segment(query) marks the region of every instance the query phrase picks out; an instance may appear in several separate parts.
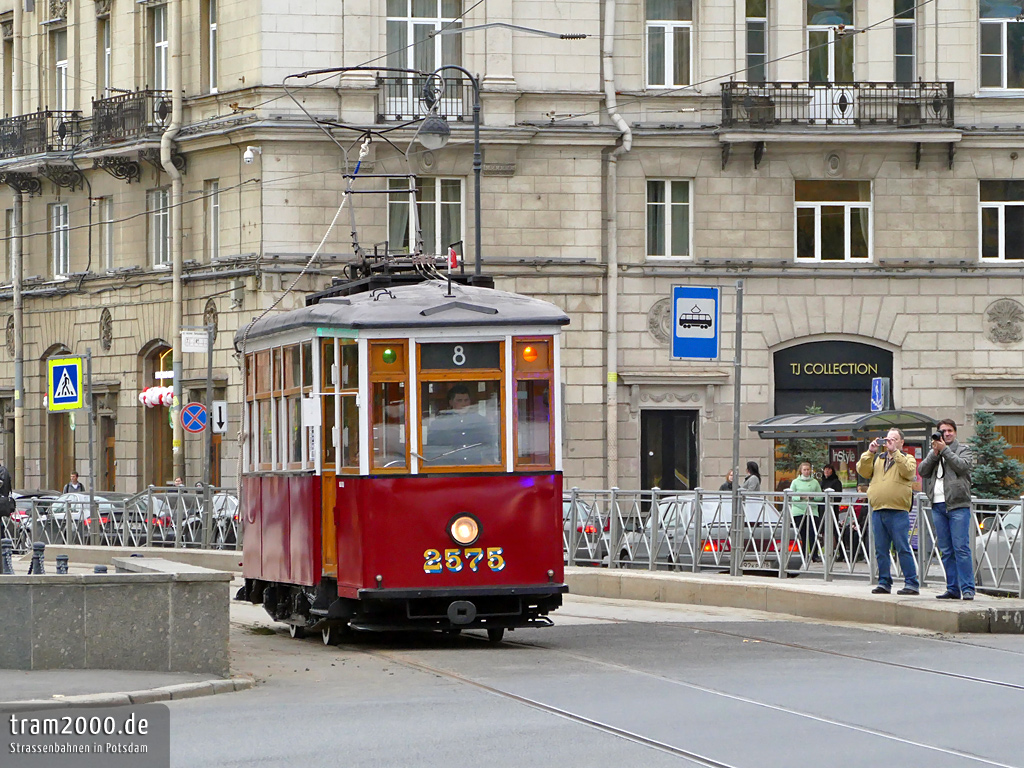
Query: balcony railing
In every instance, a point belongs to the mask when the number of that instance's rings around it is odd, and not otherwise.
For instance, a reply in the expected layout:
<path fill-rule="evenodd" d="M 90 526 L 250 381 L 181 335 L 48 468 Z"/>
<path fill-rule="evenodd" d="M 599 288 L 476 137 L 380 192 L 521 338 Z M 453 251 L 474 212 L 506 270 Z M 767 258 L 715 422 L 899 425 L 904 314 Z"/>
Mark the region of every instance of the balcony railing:
<path fill-rule="evenodd" d="M 411 120 L 424 117 L 429 111 L 420 98 L 426 77 L 379 77 L 378 82 L 378 122 Z M 449 120 L 461 121 L 472 118 L 473 92 L 472 84 L 464 78 L 446 76 L 437 114 Z"/>
<path fill-rule="evenodd" d="M 847 83 L 778 83 L 756 84 L 730 82 L 722 85 L 722 126 L 728 128 L 770 129 L 787 126 L 842 127 L 893 127 L 903 129 L 934 127 L 954 127 L 954 98 L 952 82 L 887 83 L 869 82 Z"/>
<path fill-rule="evenodd" d="M 11 158 L 43 153 L 69 151 L 78 144 L 81 138 L 83 117 L 80 111 L 42 111 L 0 120 L 0 158 Z"/>
<path fill-rule="evenodd" d="M 169 91 L 144 90 L 93 101 L 93 133 L 95 144 L 101 145 L 145 138 L 160 134 L 171 120 L 171 95 Z"/>

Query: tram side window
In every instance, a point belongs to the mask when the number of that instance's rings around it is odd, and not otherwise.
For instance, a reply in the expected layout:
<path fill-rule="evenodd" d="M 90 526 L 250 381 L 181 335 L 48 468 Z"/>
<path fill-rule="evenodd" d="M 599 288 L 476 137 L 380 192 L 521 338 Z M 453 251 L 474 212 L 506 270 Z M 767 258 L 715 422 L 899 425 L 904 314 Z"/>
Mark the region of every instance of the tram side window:
<path fill-rule="evenodd" d="M 356 405 L 359 381 L 358 346 L 354 340 L 339 340 L 338 358 L 339 362 L 338 382 L 340 414 L 340 422 L 337 437 L 339 453 L 339 470 L 345 472 L 359 472 L 359 423 L 358 410 Z M 331 413 L 332 428 L 334 426 L 335 414 Z"/>
<path fill-rule="evenodd" d="M 516 389 L 515 418 L 516 466 L 551 466 L 553 462 L 553 432 L 551 419 L 553 382 L 553 366 L 550 337 L 535 339 L 517 338 L 514 343 L 514 373 Z"/>
<path fill-rule="evenodd" d="M 392 342 L 384 341 L 371 343 L 369 347 L 371 403 L 372 466 L 376 469 L 400 470 L 408 468 L 408 428 L 407 424 L 408 368 L 407 342 L 397 340 Z"/>
<path fill-rule="evenodd" d="M 494 465 L 500 463 L 501 380 L 449 380 L 423 381 L 421 393 L 424 465 L 428 468 L 470 465 Z"/>

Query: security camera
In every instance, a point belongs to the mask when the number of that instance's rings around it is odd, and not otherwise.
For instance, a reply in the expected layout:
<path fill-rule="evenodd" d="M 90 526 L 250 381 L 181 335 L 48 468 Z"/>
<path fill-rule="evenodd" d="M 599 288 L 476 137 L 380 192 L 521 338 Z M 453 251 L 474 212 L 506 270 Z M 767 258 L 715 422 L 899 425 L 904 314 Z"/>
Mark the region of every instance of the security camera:
<path fill-rule="evenodd" d="M 254 161 L 257 154 L 262 154 L 262 150 L 261 147 L 255 146 L 247 146 L 247 147 L 243 155 L 243 161 L 247 164 L 252 164 Z"/>

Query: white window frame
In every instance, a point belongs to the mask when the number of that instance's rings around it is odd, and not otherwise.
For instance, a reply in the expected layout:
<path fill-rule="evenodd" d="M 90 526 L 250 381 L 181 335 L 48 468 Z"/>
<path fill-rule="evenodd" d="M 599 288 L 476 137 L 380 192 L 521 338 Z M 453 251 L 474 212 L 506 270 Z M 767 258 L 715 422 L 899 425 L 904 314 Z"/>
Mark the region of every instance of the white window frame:
<path fill-rule="evenodd" d="M 107 99 L 111 94 L 111 68 L 112 58 L 111 35 L 111 19 L 109 18 L 99 20 L 100 28 L 101 63 L 103 68 L 102 77 L 102 96 Z"/>
<path fill-rule="evenodd" d="M 204 224 L 205 234 L 205 256 L 207 261 L 212 262 L 220 255 L 220 215 L 219 180 L 206 180 L 204 184 L 204 208 L 205 220 Z"/>
<path fill-rule="evenodd" d="M 167 18 L 167 5 L 154 5 L 151 10 L 150 18 L 152 25 L 153 49 L 153 90 L 167 90 L 169 86 L 168 81 L 168 56 L 169 48 Z"/>
<path fill-rule="evenodd" d="M 66 278 L 70 273 L 70 238 L 69 205 L 65 202 L 48 204 L 49 214 L 48 218 L 51 240 L 51 261 L 54 278 Z"/>
<path fill-rule="evenodd" d="M 100 197 L 97 201 L 97 210 L 99 222 L 98 228 L 99 238 L 99 256 L 102 261 L 103 269 L 108 271 L 114 269 L 114 251 L 113 246 L 114 232 L 113 197 Z"/>
<path fill-rule="evenodd" d="M 868 201 L 795 201 L 793 219 L 794 245 L 794 261 L 798 264 L 810 264 L 814 263 L 835 264 L 843 263 L 862 264 L 874 262 L 873 243 L 873 230 L 874 226 L 873 209 L 873 184 L 867 181 L 870 191 Z M 822 259 L 821 223 L 823 207 L 839 206 L 843 208 L 845 238 L 843 259 Z M 867 258 L 851 258 L 852 241 L 851 214 L 852 209 L 864 209 L 868 210 Z M 815 254 L 812 258 L 798 256 L 799 241 L 798 226 L 798 215 L 800 210 L 814 210 L 814 230 Z"/>
<path fill-rule="evenodd" d="M 168 186 L 147 191 L 147 209 L 149 216 L 149 243 L 150 261 L 154 268 L 168 268 L 171 262 L 170 247 L 170 194 Z"/>
<path fill-rule="evenodd" d="M 765 1 L 765 16 L 746 16 L 746 67 L 745 78 L 748 83 L 763 83 L 768 81 L 768 74 L 767 67 L 769 42 L 768 37 L 768 0 Z M 752 30 L 760 31 L 764 43 L 762 51 L 751 51 L 749 46 L 750 34 Z M 756 66 L 760 66 L 764 75 L 764 80 L 752 80 L 749 74 Z"/>
<path fill-rule="evenodd" d="M 1006 258 L 1006 229 L 1005 216 L 1007 207 L 1017 207 L 1024 208 L 1024 197 L 1019 201 L 981 201 L 981 183 L 989 179 L 979 180 L 978 190 L 979 198 L 979 211 L 978 215 L 979 229 L 979 243 L 978 258 L 980 264 L 1014 264 L 1024 266 L 1024 258 Z M 983 256 L 984 248 L 984 218 L 983 214 L 985 209 L 996 210 L 998 218 L 997 224 L 998 228 L 998 253 L 996 257 L 987 257 Z"/>
<path fill-rule="evenodd" d="M 214 94 L 218 93 L 217 81 L 218 73 L 218 9 L 217 4 L 218 0 L 208 0 L 208 60 L 209 93 Z"/>
<path fill-rule="evenodd" d="M 663 88 L 667 89 L 685 87 L 692 85 L 694 79 L 693 70 L 693 61 L 694 43 L 693 24 L 692 20 L 645 20 L 644 52 L 645 56 L 646 88 L 651 89 Z M 675 46 L 675 32 L 680 29 L 686 29 L 689 40 L 687 66 L 687 82 L 675 82 L 673 77 L 675 68 L 674 64 L 676 59 Z M 659 83 L 652 83 L 650 42 L 652 34 L 656 34 L 660 30 L 664 45 L 664 58 L 661 76 L 665 82 Z"/>
<path fill-rule="evenodd" d="M 894 18 L 894 35 L 893 39 L 894 65 L 893 78 L 895 82 L 911 83 L 915 82 L 917 74 L 917 40 L 916 29 L 917 25 L 916 14 L 916 6 L 912 6 L 909 11 L 910 16 L 901 16 Z M 899 30 L 909 28 L 911 37 L 910 54 L 902 54 L 898 52 Z M 901 59 L 909 59 L 911 63 L 911 75 L 909 79 L 900 80 L 898 76 L 898 63 Z"/>
<path fill-rule="evenodd" d="M 69 80 L 68 36 L 66 28 L 52 32 L 51 42 L 53 46 L 54 64 L 54 96 L 55 100 L 54 107 L 56 111 L 69 111 L 69 99 L 70 93 Z M 63 47 L 63 57 L 61 53 L 61 47 Z"/>
<path fill-rule="evenodd" d="M 1008 25 L 1024 23 L 1024 21 L 1017 22 L 1015 18 L 980 18 L 979 23 L 979 59 L 978 80 L 980 91 L 1008 91 L 1017 92 L 1024 90 L 1024 86 L 1012 88 L 1007 86 L 1007 63 L 1008 59 L 1007 52 Z M 987 58 L 996 58 L 1000 58 L 1001 84 L 996 86 L 982 84 L 982 62 Z M 982 42 L 983 36 L 982 31 L 986 25 L 1000 27 L 1000 54 L 987 54 L 982 52 Z"/>
<path fill-rule="evenodd" d="M 453 242 L 466 239 L 466 186 L 464 178 L 448 177 L 417 177 L 414 181 L 418 188 L 429 183 L 434 186 L 434 201 L 426 203 L 417 201 L 417 217 L 408 214 L 408 231 L 409 253 L 414 252 L 416 239 L 416 226 L 421 211 L 432 206 L 435 239 L 434 243 L 424 242 L 424 253 L 430 255 L 444 255 L 449 244 L 442 235 L 442 213 L 445 206 L 457 205 L 453 203 L 442 203 L 441 198 L 442 181 L 455 181 L 459 182 L 459 236 Z M 388 211 L 388 235 L 390 239 L 390 225 L 393 206 L 409 206 L 410 202 L 405 179 L 389 180 Z M 391 183 L 395 184 L 395 188 L 391 188 Z M 420 231 L 424 228 L 421 222 Z M 402 188 L 397 188 L 400 183 Z"/>
<path fill-rule="evenodd" d="M 693 260 L 693 234 L 694 230 L 693 199 L 693 179 L 646 179 L 645 190 L 647 197 L 645 208 L 645 246 L 646 260 Z M 672 207 L 685 205 L 688 215 L 687 254 L 670 254 L 673 234 L 672 215 Z M 652 209 L 656 206 L 663 208 L 662 218 L 664 223 L 664 231 L 662 235 L 665 246 L 666 254 L 653 254 L 649 235 L 651 226 Z M 667 185 L 685 184 L 687 188 L 687 200 L 685 204 L 672 202 L 671 188 Z M 649 193 L 649 185 L 653 183 L 663 184 L 663 203 L 652 202 Z"/>

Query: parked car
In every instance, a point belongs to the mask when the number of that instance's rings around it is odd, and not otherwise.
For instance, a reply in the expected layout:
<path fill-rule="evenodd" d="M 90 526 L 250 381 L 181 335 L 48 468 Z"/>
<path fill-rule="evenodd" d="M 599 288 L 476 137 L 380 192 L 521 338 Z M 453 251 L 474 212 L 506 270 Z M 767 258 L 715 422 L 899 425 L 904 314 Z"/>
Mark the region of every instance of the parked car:
<path fill-rule="evenodd" d="M 90 542 L 94 534 L 98 537 L 100 543 L 106 545 L 120 543 L 117 539 L 119 524 L 122 518 L 123 506 L 119 505 L 117 500 L 105 495 L 93 495 L 92 500 L 95 504 L 95 518 L 90 509 L 90 497 L 88 493 L 74 492 L 59 495 L 51 501 L 46 511 L 45 520 L 40 519 L 47 540 L 51 543 L 81 544 Z"/>
<path fill-rule="evenodd" d="M 1022 506 L 1018 504 L 1011 507 L 1001 514 L 997 514 L 984 520 L 981 533 L 976 537 L 974 548 L 975 581 L 978 586 L 982 586 L 1016 590 L 1019 586 L 1021 563 L 1017 561 L 1016 555 L 1019 551 L 1022 519 Z"/>
<path fill-rule="evenodd" d="M 238 534 L 241 524 L 238 498 L 230 492 L 221 491 L 215 494 L 212 499 L 213 515 L 211 529 L 210 546 L 216 549 L 235 549 L 238 542 Z"/>
<path fill-rule="evenodd" d="M 147 543 L 146 535 L 150 536 L 148 543 L 153 546 L 173 547 L 177 543 L 185 547 L 198 547 L 202 540 L 201 494 L 192 489 L 177 487 L 154 487 L 149 491 L 133 496 L 128 505 L 131 517 L 132 545 L 141 546 Z"/>
<path fill-rule="evenodd" d="M 590 504 L 578 499 L 575 503 L 575 515 L 573 515 L 573 501 L 566 497 L 563 501 L 563 549 L 566 554 L 566 563 L 569 559 L 568 554 L 574 535 L 578 537 L 574 560 L 576 565 L 598 565 L 607 564 L 608 552 L 609 520 L 601 520 L 600 516 Z"/>
<path fill-rule="evenodd" d="M 731 528 L 732 524 L 732 495 L 708 493 L 700 497 L 700 530 L 698 535 L 696 497 L 692 495 L 668 496 L 659 500 L 657 507 L 658 526 L 655 549 L 657 563 L 691 568 L 696 557 L 699 566 L 729 566 L 732 558 Z M 744 516 L 742 565 L 749 568 L 778 568 L 779 552 L 789 548 L 791 568 L 797 568 L 803 563 L 795 529 L 790 531 L 787 547 L 782 546 L 783 527 L 780 514 L 767 499 L 749 496 L 744 503 Z M 624 548 L 619 557 L 640 564 L 649 562 L 651 542 L 654 537 L 652 514 L 641 531 L 626 534 Z"/>

